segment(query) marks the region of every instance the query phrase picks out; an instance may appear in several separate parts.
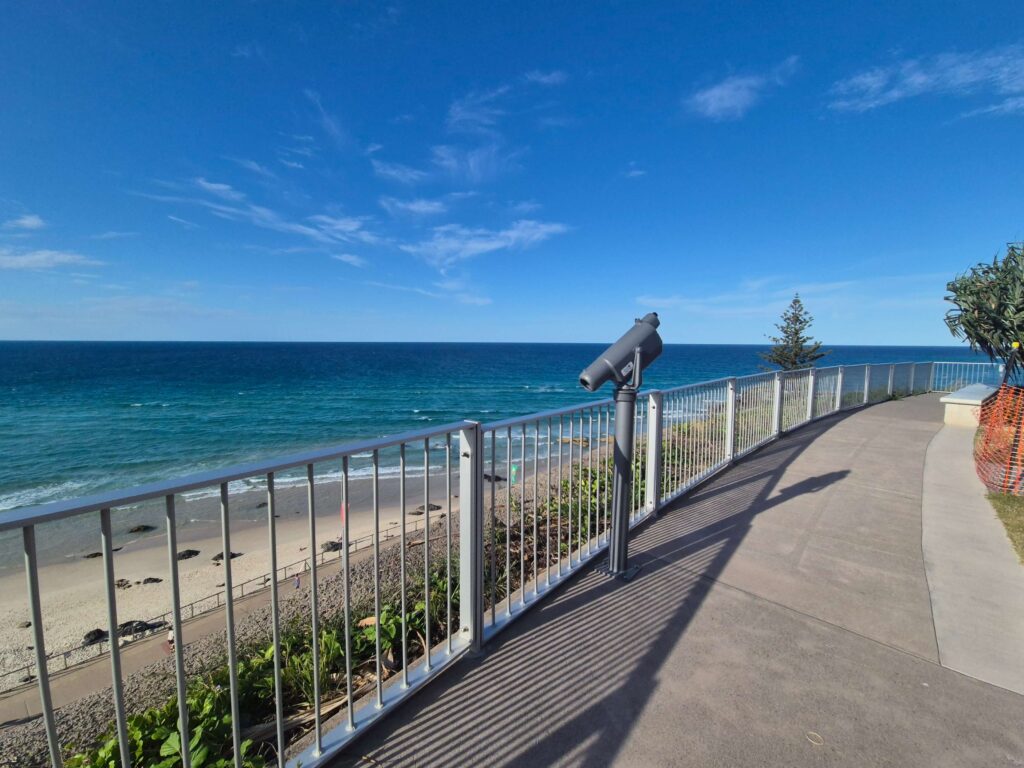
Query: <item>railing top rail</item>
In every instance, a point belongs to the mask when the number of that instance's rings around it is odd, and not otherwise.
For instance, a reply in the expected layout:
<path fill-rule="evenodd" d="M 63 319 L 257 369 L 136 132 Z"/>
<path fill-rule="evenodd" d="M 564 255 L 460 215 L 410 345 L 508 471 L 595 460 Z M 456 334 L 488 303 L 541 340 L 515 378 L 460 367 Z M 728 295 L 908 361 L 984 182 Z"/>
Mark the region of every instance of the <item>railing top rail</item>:
<path fill-rule="evenodd" d="M 590 409 L 596 407 L 614 404 L 614 400 L 610 398 L 554 409 L 505 419 L 487 423 L 481 425 L 481 430 L 486 432 L 504 429 L 530 422 L 552 418 Z M 644 396 L 648 392 L 641 392 L 640 397 Z"/>
<path fill-rule="evenodd" d="M 665 394 L 670 394 L 692 388 L 726 383 L 730 381 L 745 377 L 723 377 L 715 379 L 702 381 L 661 390 L 655 390 Z"/>
<path fill-rule="evenodd" d="M 9 530 L 130 504 L 289 469 L 426 439 L 441 434 L 458 431 L 472 425 L 472 421 L 463 420 L 386 437 L 369 439 L 307 451 L 225 468 L 192 474 L 168 480 L 66 500 L 61 500 L 4 513 L 0 518 L 0 531 Z"/>

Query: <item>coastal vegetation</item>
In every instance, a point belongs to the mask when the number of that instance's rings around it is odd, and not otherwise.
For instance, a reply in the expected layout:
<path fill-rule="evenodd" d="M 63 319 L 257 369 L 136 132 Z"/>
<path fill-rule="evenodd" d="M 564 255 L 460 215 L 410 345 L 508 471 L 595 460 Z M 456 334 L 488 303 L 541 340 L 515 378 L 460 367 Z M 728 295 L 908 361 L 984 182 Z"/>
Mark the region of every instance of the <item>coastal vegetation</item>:
<path fill-rule="evenodd" d="M 771 350 L 759 354 L 765 361 L 784 370 L 794 370 L 812 367 L 816 361 L 826 356 L 830 351 L 821 351 L 822 342 L 814 340 L 806 333 L 814 319 L 805 308 L 798 294 L 796 294 L 776 325 L 780 335 L 768 337 L 773 346 Z"/>
<path fill-rule="evenodd" d="M 981 262 L 948 283 L 946 300 L 954 305 L 946 314 L 945 323 L 955 338 L 967 340 L 973 350 L 984 352 L 992 361 L 1007 361 L 1011 374 L 1021 366 L 1020 360 L 1010 354 L 1014 343 L 1024 340 L 1024 243 L 1010 243 L 1003 258 L 994 257 L 991 263 Z"/>
<path fill-rule="evenodd" d="M 989 494 L 988 497 L 1005 529 L 1008 537 L 1015 550 L 1020 561 L 1024 566 L 1024 498 L 1008 494 Z"/>

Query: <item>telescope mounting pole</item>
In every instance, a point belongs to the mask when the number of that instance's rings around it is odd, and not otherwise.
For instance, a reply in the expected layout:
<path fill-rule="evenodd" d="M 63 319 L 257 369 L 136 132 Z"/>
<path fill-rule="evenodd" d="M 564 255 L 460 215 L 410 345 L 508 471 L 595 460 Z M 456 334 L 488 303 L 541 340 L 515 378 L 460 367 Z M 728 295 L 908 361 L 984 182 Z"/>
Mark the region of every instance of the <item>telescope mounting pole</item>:
<path fill-rule="evenodd" d="M 615 433 L 611 539 L 609 547 L 609 574 L 628 581 L 640 568 L 628 568 L 628 547 L 630 503 L 632 484 L 633 462 L 633 433 L 637 395 L 641 382 L 641 351 L 638 347 L 635 352 L 634 367 L 631 380 L 617 383 L 614 396 L 616 406 L 615 415 Z"/>

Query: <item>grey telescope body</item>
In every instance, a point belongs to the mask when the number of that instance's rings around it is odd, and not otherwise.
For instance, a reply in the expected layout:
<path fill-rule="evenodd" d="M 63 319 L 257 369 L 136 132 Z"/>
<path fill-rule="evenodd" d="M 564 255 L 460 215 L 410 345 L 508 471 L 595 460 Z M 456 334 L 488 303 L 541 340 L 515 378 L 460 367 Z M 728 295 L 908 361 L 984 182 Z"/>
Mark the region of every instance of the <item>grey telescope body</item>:
<path fill-rule="evenodd" d="M 652 312 L 636 320 L 635 325 L 580 374 L 580 384 L 589 391 L 594 392 L 610 380 L 615 382 L 616 387 L 629 386 L 634 382 L 639 382 L 639 374 L 661 354 L 664 345 L 656 329 L 661 325 L 657 314 Z M 635 370 L 637 349 L 639 349 L 639 371 Z"/>

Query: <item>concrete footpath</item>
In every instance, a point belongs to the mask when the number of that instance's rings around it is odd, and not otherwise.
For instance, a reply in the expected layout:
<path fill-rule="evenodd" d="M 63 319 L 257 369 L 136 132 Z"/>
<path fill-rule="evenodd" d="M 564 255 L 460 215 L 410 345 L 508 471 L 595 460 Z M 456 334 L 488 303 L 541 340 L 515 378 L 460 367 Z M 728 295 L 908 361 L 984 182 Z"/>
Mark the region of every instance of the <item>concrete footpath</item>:
<path fill-rule="evenodd" d="M 340 757 L 336 764 L 358 766 L 923 766 L 1024 767 L 1024 696 L 941 666 L 922 547 L 922 484 L 929 445 L 942 426 L 942 409 L 935 395 L 890 402 L 815 422 L 758 451 L 635 533 L 631 546 L 632 561 L 643 566 L 634 580 L 620 584 L 592 567 L 499 636 L 480 657 L 460 662 Z"/>
<path fill-rule="evenodd" d="M 1024 571 L 986 495 L 986 490 L 974 471 L 972 456 L 975 427 L 945 426 L 934 436 L 926 455 L 922 517 L 924 555 L 930 588 L 940 664 L 1024 695 Z"/>

